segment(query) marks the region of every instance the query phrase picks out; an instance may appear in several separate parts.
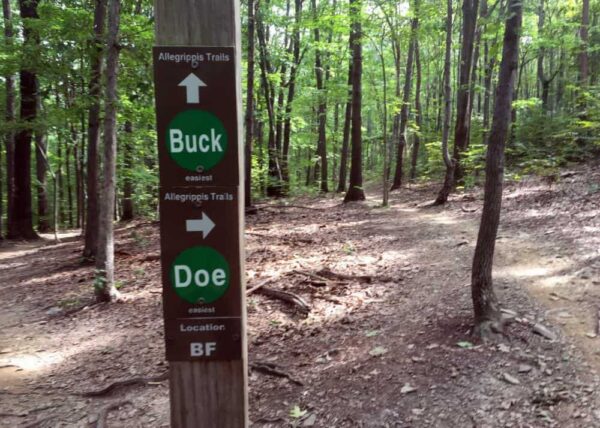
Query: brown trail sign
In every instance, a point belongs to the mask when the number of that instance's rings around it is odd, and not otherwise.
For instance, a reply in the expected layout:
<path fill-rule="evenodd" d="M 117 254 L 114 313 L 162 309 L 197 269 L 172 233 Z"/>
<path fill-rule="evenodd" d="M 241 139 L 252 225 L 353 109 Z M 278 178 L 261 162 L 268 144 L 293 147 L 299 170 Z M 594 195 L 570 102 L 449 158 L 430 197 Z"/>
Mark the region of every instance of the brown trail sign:
<path fill-rule="evenodd" d="M 235 0 L 156 0 L 156 33 L 158 46 L 154 48 L 154 69 L 160 175 L 161 254 L 166 351 L 170 366 L 171 423 L 172 427 L 247 427 L 247 365 L 243 252 L 243 205 L 241 129 L 239 2 Z"/>

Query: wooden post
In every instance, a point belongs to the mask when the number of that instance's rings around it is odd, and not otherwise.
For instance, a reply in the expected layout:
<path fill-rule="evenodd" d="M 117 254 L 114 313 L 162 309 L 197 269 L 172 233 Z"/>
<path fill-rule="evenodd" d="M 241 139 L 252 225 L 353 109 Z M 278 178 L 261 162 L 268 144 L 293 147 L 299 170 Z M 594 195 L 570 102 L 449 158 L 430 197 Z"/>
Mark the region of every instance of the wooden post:
<path fill-rule="evenodd" d="M 236 298 L 241 299 L 241 338 L 236 335 L 242 349 L 241 359 L 170 361 L 171 426 L 175 428 L 230 428 L 248 427 L 247 380 L 246 322 L 243 250 L 243 159 L 241 81 L 240 75 L 241 41 L 239 0 L 155 0 L 156 44 L 160 47 L 226 47 L 234 49 L 236 109 L 237 121 L 237 136 L 229 136 L 230 144 L 237 144 L 237 174 L 239 178 L 237 186 L 222 187 L 236 195 L 239 242 L 236 252 L 239 259 L 239 294 Z M 212 189 L 223 184 L 215 173 L 215 179 L 210 185 Z M 194 191 L 209 190 L 201 184 L 195 184 Z M 161 211 L 161 219 L 165 221 L 165 212 Z M 236 170 L 232 169 L 229 174 L 236 175 Z M 164 183 L 161 176 L 161 184 L 164 192 Z M 220 219 L 215 219 L 218 228 Z M 210 89 L 211 82 L 207 81 Z"/>

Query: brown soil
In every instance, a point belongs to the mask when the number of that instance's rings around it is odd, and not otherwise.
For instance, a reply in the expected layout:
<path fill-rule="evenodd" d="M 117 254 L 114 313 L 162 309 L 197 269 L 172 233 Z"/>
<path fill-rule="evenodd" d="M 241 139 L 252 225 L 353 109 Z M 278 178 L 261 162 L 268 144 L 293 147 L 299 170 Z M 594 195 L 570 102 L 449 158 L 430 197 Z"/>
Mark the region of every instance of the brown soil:
<path fill-rule="evenodd" d="M 247 264 L 249 288 L 272 276 L 272 287 L 296 293 L 312 305 L 308 316 L 283 302 L 256 293 L 249 297 L 250 362 L 272 362 L 302 385 L 258 371 L 250 372 L 250 417 L 256 427 L 312 426 L 319 427 L 600 427 L 600 339 L 596 337 L 600 299 L 600 163 L 571 169 L 557 184 L 534 178 L 507 187 L 495 268 L 495 285 L 504 307 L 519 313 L 504 343 L 478 344 L 471 340 L 470 267 L 481 208 L 481 194 L 477 191 L 454 196 L 445 208 L 423 208 L 424 203 L 435 195 L 435 186 L 416 186 L 393 193 L 391 208 L 378 208 L 379 195 L 362 204 L 342 205 L 339 197 L 294 200 L 295 207 L 261 206 L 258 215 L 247 219 Z M 60 243 L 13 244 L 0 248 L 0 289 L 3 301 L 0 312 L 0 427 L 94 427 L 101 411 L 115 402 L 129 401 L 109 412 L 109 427 L 168 427 L 168 382 L 136 383 L 90 399 L 80 393 L 100 389 L 118 380 L 156 376 L 165 372 L 158 253 L 157 224 L 138 223 L 118 229 L 117 272 L 125 302 L 109 305 L 91 304 L 93 267 L 81 263 L 81 240 L 69 237 Z M 325 268 L 355 278 L 321 281 L 306 275 Z M 531 324 L 539 322 L 559 335 L 555 342 L 532 333 Z"/>

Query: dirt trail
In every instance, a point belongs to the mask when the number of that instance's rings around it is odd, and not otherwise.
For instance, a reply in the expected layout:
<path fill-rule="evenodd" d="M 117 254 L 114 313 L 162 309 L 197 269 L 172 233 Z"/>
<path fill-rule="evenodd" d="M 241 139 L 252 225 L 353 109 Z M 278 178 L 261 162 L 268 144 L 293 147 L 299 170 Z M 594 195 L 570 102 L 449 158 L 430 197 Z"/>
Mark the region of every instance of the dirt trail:
<path fill-rule="evenodd" d="M 254 293 L 249 299 L 250 361 L 274 364 L 303 385 L 252 370 L 250 377 L 251 420 L 256 427 L 308 426 L 323 427 L 476 427 L 531 426 L 600 427 L 599 338 L 593 337 L 600 294 L 600 224 L 600 195 L 590 183 L 600 183 L 597 165 L 589 165 L 552 188 L 537 180 L 507 187 L 494 279 L 503 305 L 517 312 L 520 322 L 511 325 L 505 344 L 475 345 L 468 334 L 471 320 L 470 269 L 482 198 L 478 192 L 456 196 L 446 208 L 419 208 L 435 192 L 433 187 L 413 187 L 393 195 L 391 208 L 379 208 L 375 196 L 363 204 L 342 206 L 338 197 L 294 201 L 311 209 L 262 205 L 258 216 L 248 218 L 247 249 L 249 288 L 270 276 L 274 279 L 270 286 L 298 294 L 312 305 L 307 317 L 286 303 Z M 118 279 L 128 302 L 106 306 L 90 304 L 92 267 L 80 264 L 80 241 L 23 248 L 0 248 L 0 289 L 4 303 L 0 309 L 0 426 L 19 427 L 38 421 L 38 427 L 95 426 L 101 409 L 115 402 L 130 401 L 109 414 L 108 427 L 168 427 L 168 391 L 166 382 L 130 386 L 93 399 L 76 394 L 99 389 L 117 380 L 155 376 L 164 372 L 157 225 L 139 224 L 119 230 L 117 253 Z M 527 322 L 540 322 L 559 335 L 555 342 L 535 335 Z M 323 267 L 352 278 L 316 281 L 304 273 L 318 273 Z"/>

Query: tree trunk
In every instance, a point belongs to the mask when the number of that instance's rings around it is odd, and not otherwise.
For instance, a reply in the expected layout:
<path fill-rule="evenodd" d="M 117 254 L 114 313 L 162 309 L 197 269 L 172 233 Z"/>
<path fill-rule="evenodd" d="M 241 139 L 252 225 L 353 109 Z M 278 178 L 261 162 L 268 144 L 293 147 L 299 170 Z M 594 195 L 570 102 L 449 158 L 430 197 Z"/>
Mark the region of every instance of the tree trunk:
<path fill-rule="evenodd" d="M 349 187 L 343 202 L 365 200 L 365 196 L 363 188 L 362 165 L 362 137 L 361 133 L 362 121 L 361 111 L 362 95 L 362 27 L 361 22 L 362 4 L 362 0 L 350 0 L 351 16 L 352 25 L 351 34 L 352 58 L 352 116 L 351 143 L 352 149 L 350 179 Z"/>
<path fill-rule="evenodd" d="M 37 189 L 37 204 L 38 226 L 38 231 L 41 233 L 46 233 L 50 231 L 49 211 L 48 207 L 47 184 L 47 171 L 48 167 L 46 162 L 47 156 L 47 137 L 45 129 L 37 129 L 35 133 L 36 153 L 36 167 Z M 42 107 L 42 100 L 39 93 L 36 98 L 38 111 L 41 115 Z"/>
<path fill-rule="evenodd" d="M 117 89 L 118 64 L 119 48 L 118 44 L 120 13 L 120 0 L 109 0 L 108 13 L 108 29 L 106 75 L 106 103 L 104 123 L 103 172 L 103 185 L 100 203 L 100 214 L 98 220 L 98 246 L 96 258 L 96 270 L 95 293 L 97 302 L 109 302 L 119 297 L 114 282 L 114 243 L 113 220 L 115 203 L 116 157 L 117 148 L 116 133 L 117 128 L 116 117 L 118 100 Z"/>
<path fill-rule="evenodd" d="M 317 153 L 320 160 L 320 190 L 325 193 L 328 192 L 328 174 L 326 131 L 327 111 L 327 102 L 324 79 L 324 67 L 322 63 L 322 55 L 321 50 L 318 46 L 320 45 L 320 31 L 318 23 L 318 18 L 316 0 L 312 0 L 312 7 L 313 17 L 315 24 L 313 32 L 315 45 L 317 46 L 315 53 L 315 68 L 316 83 L 318 94 L 318 109 L 317 107 L 318 134 Z"/>
<path fill-rule="evenodd" d="M 271 65 L 268 57 L 265 25 L 260 10 L 256 17 L 256 24 L 260 56 L 260 62 L 262 86 L 264 91 L 266 107 L 267 108 L 269 129 L 268 136 L 268 172 L 267 195 L 271 197 L 281 197 L 284 195 L 283 190 L 283 183 L 279 159 L 279 153 L 276 146 L 276 120 L 274 108 L 274 91 L 268 79 L 268 75 L 271 71 Z"/>
<path fill-rule="evenodd" d="M 468 148 L 471 122 L 471 105 L 472 101 L 471 82 L 471 78 L 473 62 L 475 35 L 477 24 L 478 8 L 479 0 L 464 0 L 462 8 L 463 13 L 462 36 L 462 42 L 460 58 L 459 78 L 457 96 L 457 113 L 455 131 L 455 142 L 453 154 L 456 160 L 455 177 L 457 181 L 462 181 L 464 174 L 464 170 L 461 161 L 463 152 Z"/>
<path fill-rule="evenodd" d="M 8 230 L 8 238 L 13 239 L 35 239 L 39 238 L 33 228 L 32 196 L 31 187 L 31 145 L 33 133 L 33 123 L 37 117 L 37 109 L 36 96 L 38 89 L 38 83 L 36 73 L 30 70 L 22 69 L 20 73 L 20 88 L 21 96 L 20 117 L 23 127 L 17 134 L 15 140 L 14 165 L 14 193 L 12 206 L 13 212 L 11 217 L 15 220 L 8 225 L 13 227 Z M 20 11 L 22 19 L 39 19 L 37 8 L 39 0 L 19 0 Z M 24 21 L 23 39 L 26 44 L 33 44 L 39 47 L 39 38 L 35 30 L 29 27 L 28 21 Z"/>
<path fill-rule="evenodd" d="M 246 107 L 245 119 L 245 208 L 249 208 L 253 206 L 252 197 L 252 149 L 254 129 L 254 87 L 255 65 L 255 0 L 248 0 L 248 28 L 247 75 Z"/>
<path fill-rule="evenodd" d="M 7 216 L 7 230 L 14 230 L 16 226 L 14 224 L 13 209 L 14 187 L 14 138 L 15 136 L 14 131 L 10 129 L 4 135 L 6 151 L 6 196 L 7 204 L 6 208 Z M 6 124 L 12 126 L 15 119 L 14 105 L 15 99 L 14 77 L 10 74 L 4 75 L 5 81 L 5 116 Z M 2 0 L 3 10 L 5 44 L 7 48 L 11 48 L 13 41 L 12 15 L 10 5 L 10 0 Z M 2 229 L 0 229 L 0 235 L 2 235 Z"/>
<path fill-rule="evenodd" d="M 415 43 L 414 47 L 415 51 L 416 71 L 415 103 L 415 119 L 417 127 L 417 130 L 414 135 L 414 140 L 412 154 L 410 176 L 410 180 L 413 181 L 416 179 L 417 171 L 417 165 L 420 147 L 420 135 L 422 131 L 422 116 L 421 99 L 420 97 L 421 93 L 422 73 L 418 40 L 415 39 Z"/>
<path fill-rule="evenodd" d="M 293 48 L 292 53 L 293 57 L 288 84 L 288 91 L 285 112 L 283 138 L 283 149 L 281 159 L 281 169 L 285 188 L 284 193 L 288 194 L 290 181 L 289 170 L 289 154 L 291 134 L 291 119 L 292 107 L 295 96 L 296 81 L 297 73 L 300 63 L 300 27 L 302 12 L 303 0 L 295 0 L 295 24 L 292 39 Z"/>
<path fill-rule="evenodd" d="M 131 121 L 127 120 L 124 127 L 125 134 L 124 155 L 124 169 L 125 169 L 123 181 L 123 188 L 122 211 L 120 219 L 123 221 L 130 221 L 134 219 L 133 190 L 133 181 L 131 176 L 134 164 L 133 160 L 134 156 L 133 152 L 134 148 L 133 139 L 133 125 Z"/>
<path fill-rule="evenodd" d="M 484 204 L 472 268 L 472 297 L 474 309 L 475 334 L 485 338 L 491 333 L 501 331 L 499 304 L 493 288 L 492 275 L 493 260 L 501 209 L 503 184 L 504 162 L 504 151 L 509 123 L 515 76 L 518 63 L 518 49 L 522 18 L 522 0 L 510 0 L 508 17 L 506 24 L 503 47 L 502 61 L 500 66 L 499 79 L 496 95 L 493 121 L 489 140 L 486 163 L 486 177 L 484 199 Z"/>
<path fill-rule="evenodd" d="M 342 144 L 340 159 L 339 177 L 337 189 L 337 192 L 346 192 L 346 187 L 348 168 L 348 160 L 351 124 L 352 118 L 352 78 L 353 74 L 352 65 L 352 58 L 349 63 L 348 74 L 348 96 L 346 102 Z M 352 51 L 352 36 L 350 39 L 350 48 Z"/>
<path fill-rule="evenodd" d="M 449 195 L 454 185 L 454 176 L 456 161 L 450 157 L 448 146 L 449 135 L 450 131 L 451 107 L 452 100 L 451 97 L 451 87 L 450 80 L 451 68 L 452 22 L 452 0 L 447 0 L 446 36 L 445 45 L 445 54 L 443 78 L 444 114 L 442 137 L 442 154 L 446 168 L 444 183 L 433 205 L 442 205 L 446 203 Z"/>
<path fill-rule="evenodd" d="M 590 8 L 590 4 L 589 0 L 582 0 L 582 18 L 580 31 L 581 47 L 581 51 L 579 55 L 579 63 L 580 83 L 583 88 L 587 88 L 589 81 L 589 58 L 588 54 L 589 40 Z"/>
<path fill-rule="evenodd" d="M 103 44 L 106 10 L 106 0 L 96 0 L 94 13 L 93 36 L 93 47 L 90 60 L 90 80 L 88 90 L 91 103 L 88 114 L 88 139 L 87 162 L 87 194 L 85 239 L 83 256 L 88 259 L 93 259 L 96 255 L 97 248 L 99 207 L 98 202 L 98 169 L 99 165 L 98 152 L 100 137 L 100 109 L 102 86 L 103 62 L 103 55 L 104 49 Z"/>
<path fill-rule="evenodd" d="M 399 189 L 402 184 L 403 174 L 404 153 L 406 145 L 406 129 L 408 121 L 408 113 L 410 96 L 412 84 L 412 75 L 414 58 L 414 54 L 418 27 L 418 20 L 419 0 L 414 0 L 415 14 L 411 21 L 411 33 L 407 58 L 403 97 L 400 118 L 398 147 L 394 179 L 392 185 L 391 190 Z"/>
<path fill-rule="evenodd" d="M 72 144 L 67 144 L 66 156 L 65 160 L 66 168 L 67 199 L 68 217 L 68 222 L 69 228 L 74 228 L 73 207 L 72 182 L 71 166 L 71 162 Z"/>

